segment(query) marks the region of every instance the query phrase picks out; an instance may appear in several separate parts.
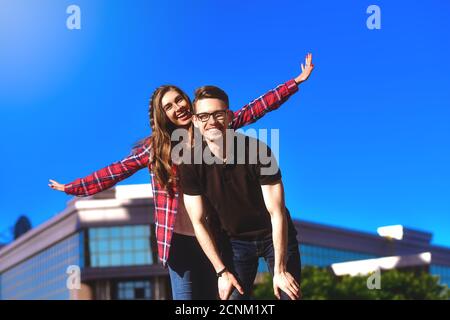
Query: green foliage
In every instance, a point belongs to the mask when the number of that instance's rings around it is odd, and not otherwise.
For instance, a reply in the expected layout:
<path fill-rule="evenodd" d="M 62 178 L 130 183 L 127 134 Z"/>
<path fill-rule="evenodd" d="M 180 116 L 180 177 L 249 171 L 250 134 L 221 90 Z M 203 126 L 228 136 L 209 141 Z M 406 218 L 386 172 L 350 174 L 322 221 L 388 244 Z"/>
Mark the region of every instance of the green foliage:
<path fill-rule="evenodd" d="M 329 269 L 307 266 L 302 269 L 302 281 L 301 286 L 303 295 L 303 299 L 313 300 L 334 299 L 372 299 L 395 300 L 407 300 L 450 299 L 450 291 L 447 286 L 439 284 L 438 278 L 425 272 L 390 270 L 381 272 L 381 289 L 367 289 L 367 282 L 368 276 L 358 276 L 352 277 L 348 276 L 336 277 Z M 275 299 L 273 294 L 272 281 L 270 274 L 264 275 L 262 283 L 256 285 L 253 294 L 254 298 L 259 299 Z"/>

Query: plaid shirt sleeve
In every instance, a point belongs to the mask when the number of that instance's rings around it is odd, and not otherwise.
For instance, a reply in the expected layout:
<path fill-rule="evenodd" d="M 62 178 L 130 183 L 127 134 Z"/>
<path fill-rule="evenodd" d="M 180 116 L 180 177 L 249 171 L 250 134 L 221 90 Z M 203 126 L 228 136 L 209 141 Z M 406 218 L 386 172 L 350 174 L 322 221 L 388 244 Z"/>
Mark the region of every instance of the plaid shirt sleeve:
<path fill-rule="evenodd" d="M 298 91 L 298 86 L 294 80 L 290 80 L 285 83 L 280 85 L 244 106 L 238 111 L 234 112 L 234 116 L 230 126 L 234 129 L 237 129 L 255 122 L 268 112 L 275 110 L 280 107 L 283 103 L 287 101 L 289 97 Z"/>
<path fill-rule="evenodd" d="M 74 195 L 80 197 L 92 195 L 112 187 L 120 181 L 125 179 L 141 169 L 148 166 L 150 157 L 151 149 L 150 143 L 146 142 L 139 147 L 133 150 L 130 155 L 120 161 L 115 162 L 83 178 L 79 178 L 70 183 L 64 185 L 64 192 L 67 194 Z"/>

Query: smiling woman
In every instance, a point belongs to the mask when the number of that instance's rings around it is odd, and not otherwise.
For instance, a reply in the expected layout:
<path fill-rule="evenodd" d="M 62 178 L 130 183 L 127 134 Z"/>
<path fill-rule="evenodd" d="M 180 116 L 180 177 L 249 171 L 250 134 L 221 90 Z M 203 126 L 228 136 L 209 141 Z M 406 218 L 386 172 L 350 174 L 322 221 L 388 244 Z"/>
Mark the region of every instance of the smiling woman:
<path fill-rule="evenodd" d="M 164 95 L 161 101 L 162 107 L 170 121 L 177 126 L 182 127 L 186 126 L 190 124 L 191 114 L 190 106 L 185 95 L 178 90 L 172 86 Z"/>
<path fill-rule="evenodd" d="M 153 170 L 157 183 L 171 195 L 173 195 L 176 180 L 175 175 L 171 167 L 171 148 L 172 144 L 171 135 L 175 128 L 181 128 L 190 129 L 191 119 L 191 103 L 189 97 L 179 88 L 173 85 L 163 85 L 156 89 L 151 98 L 149 111 L 150 123 L 152 130 L 152 146 L 156 156 L 154 159 L 154 168 Z"/>

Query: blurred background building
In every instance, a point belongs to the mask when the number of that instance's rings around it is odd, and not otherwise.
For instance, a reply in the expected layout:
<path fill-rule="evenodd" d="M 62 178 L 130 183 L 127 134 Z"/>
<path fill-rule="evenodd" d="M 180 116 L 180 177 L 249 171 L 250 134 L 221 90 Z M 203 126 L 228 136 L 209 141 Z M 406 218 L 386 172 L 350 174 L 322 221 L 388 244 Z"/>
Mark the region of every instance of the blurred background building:
<path fill-rule="evenodd" d="M 45 223 L 33 229 L 27 217 L 21 217 L 13 228 L 14 240 L 0 245 L 0 299 L 171 299 L 171 293 L 168 272 L 158 263 L 153 216 L 153 201 L 150 184 L 119 186 L 90 197 L 71 199 L 64 210 Z M 295 221 L 300 245 L 302 264 L 332 268 L 337 275 L 362 273 L 372 271 L 376 268 L 386 269 L 395 268 L 418 268 L 439 276 L 442 284 L 450 284 L 450 248 L 431 245 L 432 233 L 397 226 L 378 229 L 378 235 L 303 221 Z M 70 289 L 71 266 L 80 267 L 80 289 Z M 260 261 L 259 273 L 268 271 L 265 263 Z"/>

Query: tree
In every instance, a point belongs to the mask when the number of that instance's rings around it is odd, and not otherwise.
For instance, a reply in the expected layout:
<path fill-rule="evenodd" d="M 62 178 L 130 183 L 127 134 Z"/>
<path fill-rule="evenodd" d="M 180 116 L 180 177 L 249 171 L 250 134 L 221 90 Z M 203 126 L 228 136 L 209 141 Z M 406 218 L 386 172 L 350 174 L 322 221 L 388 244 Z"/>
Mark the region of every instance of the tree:
<path fill-rule="evenodd" d="M 424 271 L 412 271 L 390 270 L 381 272 L 381 288 L 369 290 L 367 286 L 367 280 L 368 276 L 357 276 L 353 277 L 349 276 L 337 277 L 328 269 L 310 266 L 302 267 L 302 279 L 301 286 L 303 295 L 303 299 L 313 300 L 328 299 L 372 299 L 395 300 L 414 300 L 418 299 L 422 300 L 435 299 L 450 299 L 450 291 L 446 285 L 439 284 L 438 277 L 430 274 Z M 255 286 L 253 294 L 254 298 L 259 299 L 275 299 L 272 287 L 272 279 L 270 274 L 265 274 L 261 283 Z"/>

